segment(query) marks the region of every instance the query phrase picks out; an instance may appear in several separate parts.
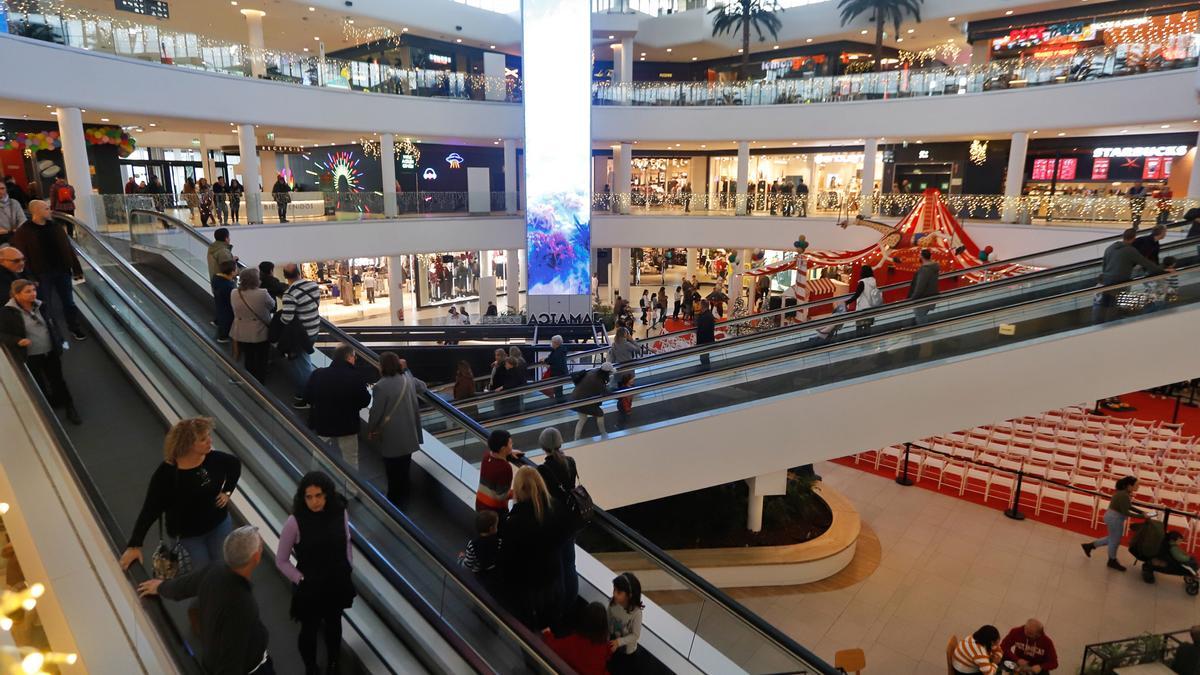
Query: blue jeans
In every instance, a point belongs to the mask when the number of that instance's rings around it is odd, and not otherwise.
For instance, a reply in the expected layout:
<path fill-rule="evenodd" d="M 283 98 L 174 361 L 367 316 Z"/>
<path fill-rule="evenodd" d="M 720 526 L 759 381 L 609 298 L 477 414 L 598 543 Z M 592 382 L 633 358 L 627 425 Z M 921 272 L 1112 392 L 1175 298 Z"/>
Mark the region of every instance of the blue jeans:
<path fill-rule="evenodd" d="M 302 398 L 309 378 L 314 370 L 311 360 L 311 354 L 302 352 L 292 358 L 283 358 L 284 367 L 292 381 L 295 391 L 295 397 Z"/>
<path fill-rule="evenodd" d="M 80 330 L 79 313 L 74 300 L 73 293 L 72 275 L 68 272 L 41 273 L 37 278 L 38 285 L 37 290 L 38 299 L 46 305 L 48 316 L 53 316 L 54 301 L 51 296 L 52 293 L 57 295 L 62 304 L 62 310 L 70 331 L 76 331 Z"/>
<path fill-rule="evenodd" d="M 198 570 L 213 562 L 223 561 L 223 544 L 226 538 L 233 530 L 231 518 L 227 515 L 223 521 L 207 533 L 202 535 L 191 537 L 184 537 L 180 539 L 181 546 L 188 552 L 193 570 Z"/>
<path fill-rule="evenodd" d="M 1107 528 L 1107 536 L 1092 543 L 1097 548 L 1104 546 L 1108 546 L 1108 560 L 1116 560 L 1127 516 L 1112 510 L 1106 510 L 1104 517 L 1104 521 Z"/>

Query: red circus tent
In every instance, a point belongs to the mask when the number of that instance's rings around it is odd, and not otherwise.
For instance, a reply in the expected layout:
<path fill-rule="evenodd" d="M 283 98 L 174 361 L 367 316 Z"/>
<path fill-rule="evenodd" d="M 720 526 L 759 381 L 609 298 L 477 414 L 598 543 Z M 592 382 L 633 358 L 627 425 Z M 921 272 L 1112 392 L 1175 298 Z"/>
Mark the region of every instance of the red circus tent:
<path fill-rule="evenodd" d="M 943 274 L 985 264 L 979 257 L 982 251 L 942 201 L 938 189 L 927 189 L 919 203 L 893 227 L 885 224 L 860 218 L 858 224 L 880 231 L 883 236 L 871 246 L 856 251 L 808 251 L 804 255 L 807 266 L 811 268 L 853 265 L 851 285 L 857 282 L 859 266 L 868 265 L 875 269 L 881 285 L 892 284 L 911 279 L 920 264 L 920 251 L 928 248 Z M 969 274 L 944 284 L 943 289 L 953 288 L 961 282 L 970 283 L 1028 272 L 1033 268 L 1015 264 L 993 267 L 985 272 Z M 796 268 L 796 257 L 792 256 L 784 261 L 759 267 L 747 272 L 751 276 L 769 275 Z"/>

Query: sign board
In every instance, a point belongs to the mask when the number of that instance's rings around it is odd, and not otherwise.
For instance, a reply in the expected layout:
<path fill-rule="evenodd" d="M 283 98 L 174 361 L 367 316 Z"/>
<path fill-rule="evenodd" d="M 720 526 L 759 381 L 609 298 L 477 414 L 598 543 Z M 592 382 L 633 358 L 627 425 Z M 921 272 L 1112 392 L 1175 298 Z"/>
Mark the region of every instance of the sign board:
<path fill-rule="evenodd" d="M 1059 161 L 1057 176 L 1058 180 L 1070 181 L 1075 179 L 1077 169 L 1078 159 L 1074 158 L 1064 158 Z"/>
<path fill-rule="evenodd" d="M 1092 180 L 1107 180 L 1110 166 L 1111 159 L 1106 158 L 1096 158 L 1093 162 L 1092 172 L 1091 176 Z"/>
<path fill-rule="evenodd" d="M 1093 152 L 1093 157 L 1100 158 L 1107 158 L 1116 157 L 1120 158 L 1141 157 L 1177 157 L 1186 155 L 1189 149 L 1187 145 L 1177 145 L 1175 146 L 1138 146 L 1116 147 L 1098 147 Z"/>
<path fill-rule="evenodd" d="M 400 168 L 404 170 L 414 170 L 416 167 L 416 160 L 411 154 L 400 154 Z"/>
<path fill-rule="evenodd" d="M 164 19 L 169 19 L 169 10 L 168 3 L 164 0 L 115 0 L 115 6 L 117 10 L 129 12 L 141 15 Z"/>

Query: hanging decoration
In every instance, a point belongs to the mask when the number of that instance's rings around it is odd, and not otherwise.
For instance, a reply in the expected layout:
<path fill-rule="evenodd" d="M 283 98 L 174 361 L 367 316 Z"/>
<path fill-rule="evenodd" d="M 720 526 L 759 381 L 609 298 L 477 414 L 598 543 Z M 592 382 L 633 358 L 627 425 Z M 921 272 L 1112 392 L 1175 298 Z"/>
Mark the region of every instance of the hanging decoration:
<path fill-rule="evenodd" d="M 0 143 L 0 150 L 21 150 L 30 155 L 39 151 L 61 149 L 60 131 L 55 130 L 41 132 L 18 132 Z M 126 157 L 133 153 L 137 146 L 135 139 L 119 127 L 113 126 L 103 126 L 101 127 L 85 127 L 84 133 L 86 143 L 93 146 L 104 145 L 117 145 L 119 157 Z"/>
<path fill-rule="evenodd" d="M 976 165 L 981 166 L 985 164 L 987 160 L 988 141 L 974 140 L 970 143 L 969 152 L 969 156 L 971 161 Z"/>
<path fill-rule="evenodd" d="M 412 157 L 412 162 L 415 164 L 420 161 L 420 151 L 414 143 L 408 138 L 395 140 L 393 145 L 394 149 L 394 155 L 398 159 L 406 155 Z M 380 142 L 378 139 L 366 138 L 359 138 L 358 143 L 362 148 L 364 155 L 375 160 L 381 156 Z"/>

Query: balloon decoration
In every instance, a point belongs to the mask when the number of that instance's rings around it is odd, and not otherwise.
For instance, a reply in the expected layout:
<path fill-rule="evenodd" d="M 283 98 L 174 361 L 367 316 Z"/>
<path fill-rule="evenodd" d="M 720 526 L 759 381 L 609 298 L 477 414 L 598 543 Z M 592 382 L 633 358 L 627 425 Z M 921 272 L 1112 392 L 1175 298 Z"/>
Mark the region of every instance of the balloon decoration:
<path fill-rule="evenodd" d="M 35 153 L 44 150 L 55 150 L 61 148 L 60 133 L 55 130 L 42 132 L 20 132 L 13 134 L 11 138 L 0 145 L 0 149 L 9 150 L 24 150 Z M 116 145 L 120 157 L 126 157 L 133 153 L 136 148 L 136 140 L 118 126 L 102 126 L 100 127 L 86 127 L 84 131 L 85 139 L 88 145 Z"/>
<path fill-rule="evenodd" d="M 799 235 L 798 239 L 794 242 L 794 246 L 798 251 L 800 253 L 804 253 L 809 245 L 804 235 Z"/>
<path fill-rule="evenodd" d="M 737 261 L 737 255 L 736 251 L 731 251 L 727 256 L 730 263 L 736 263 Z"/>

